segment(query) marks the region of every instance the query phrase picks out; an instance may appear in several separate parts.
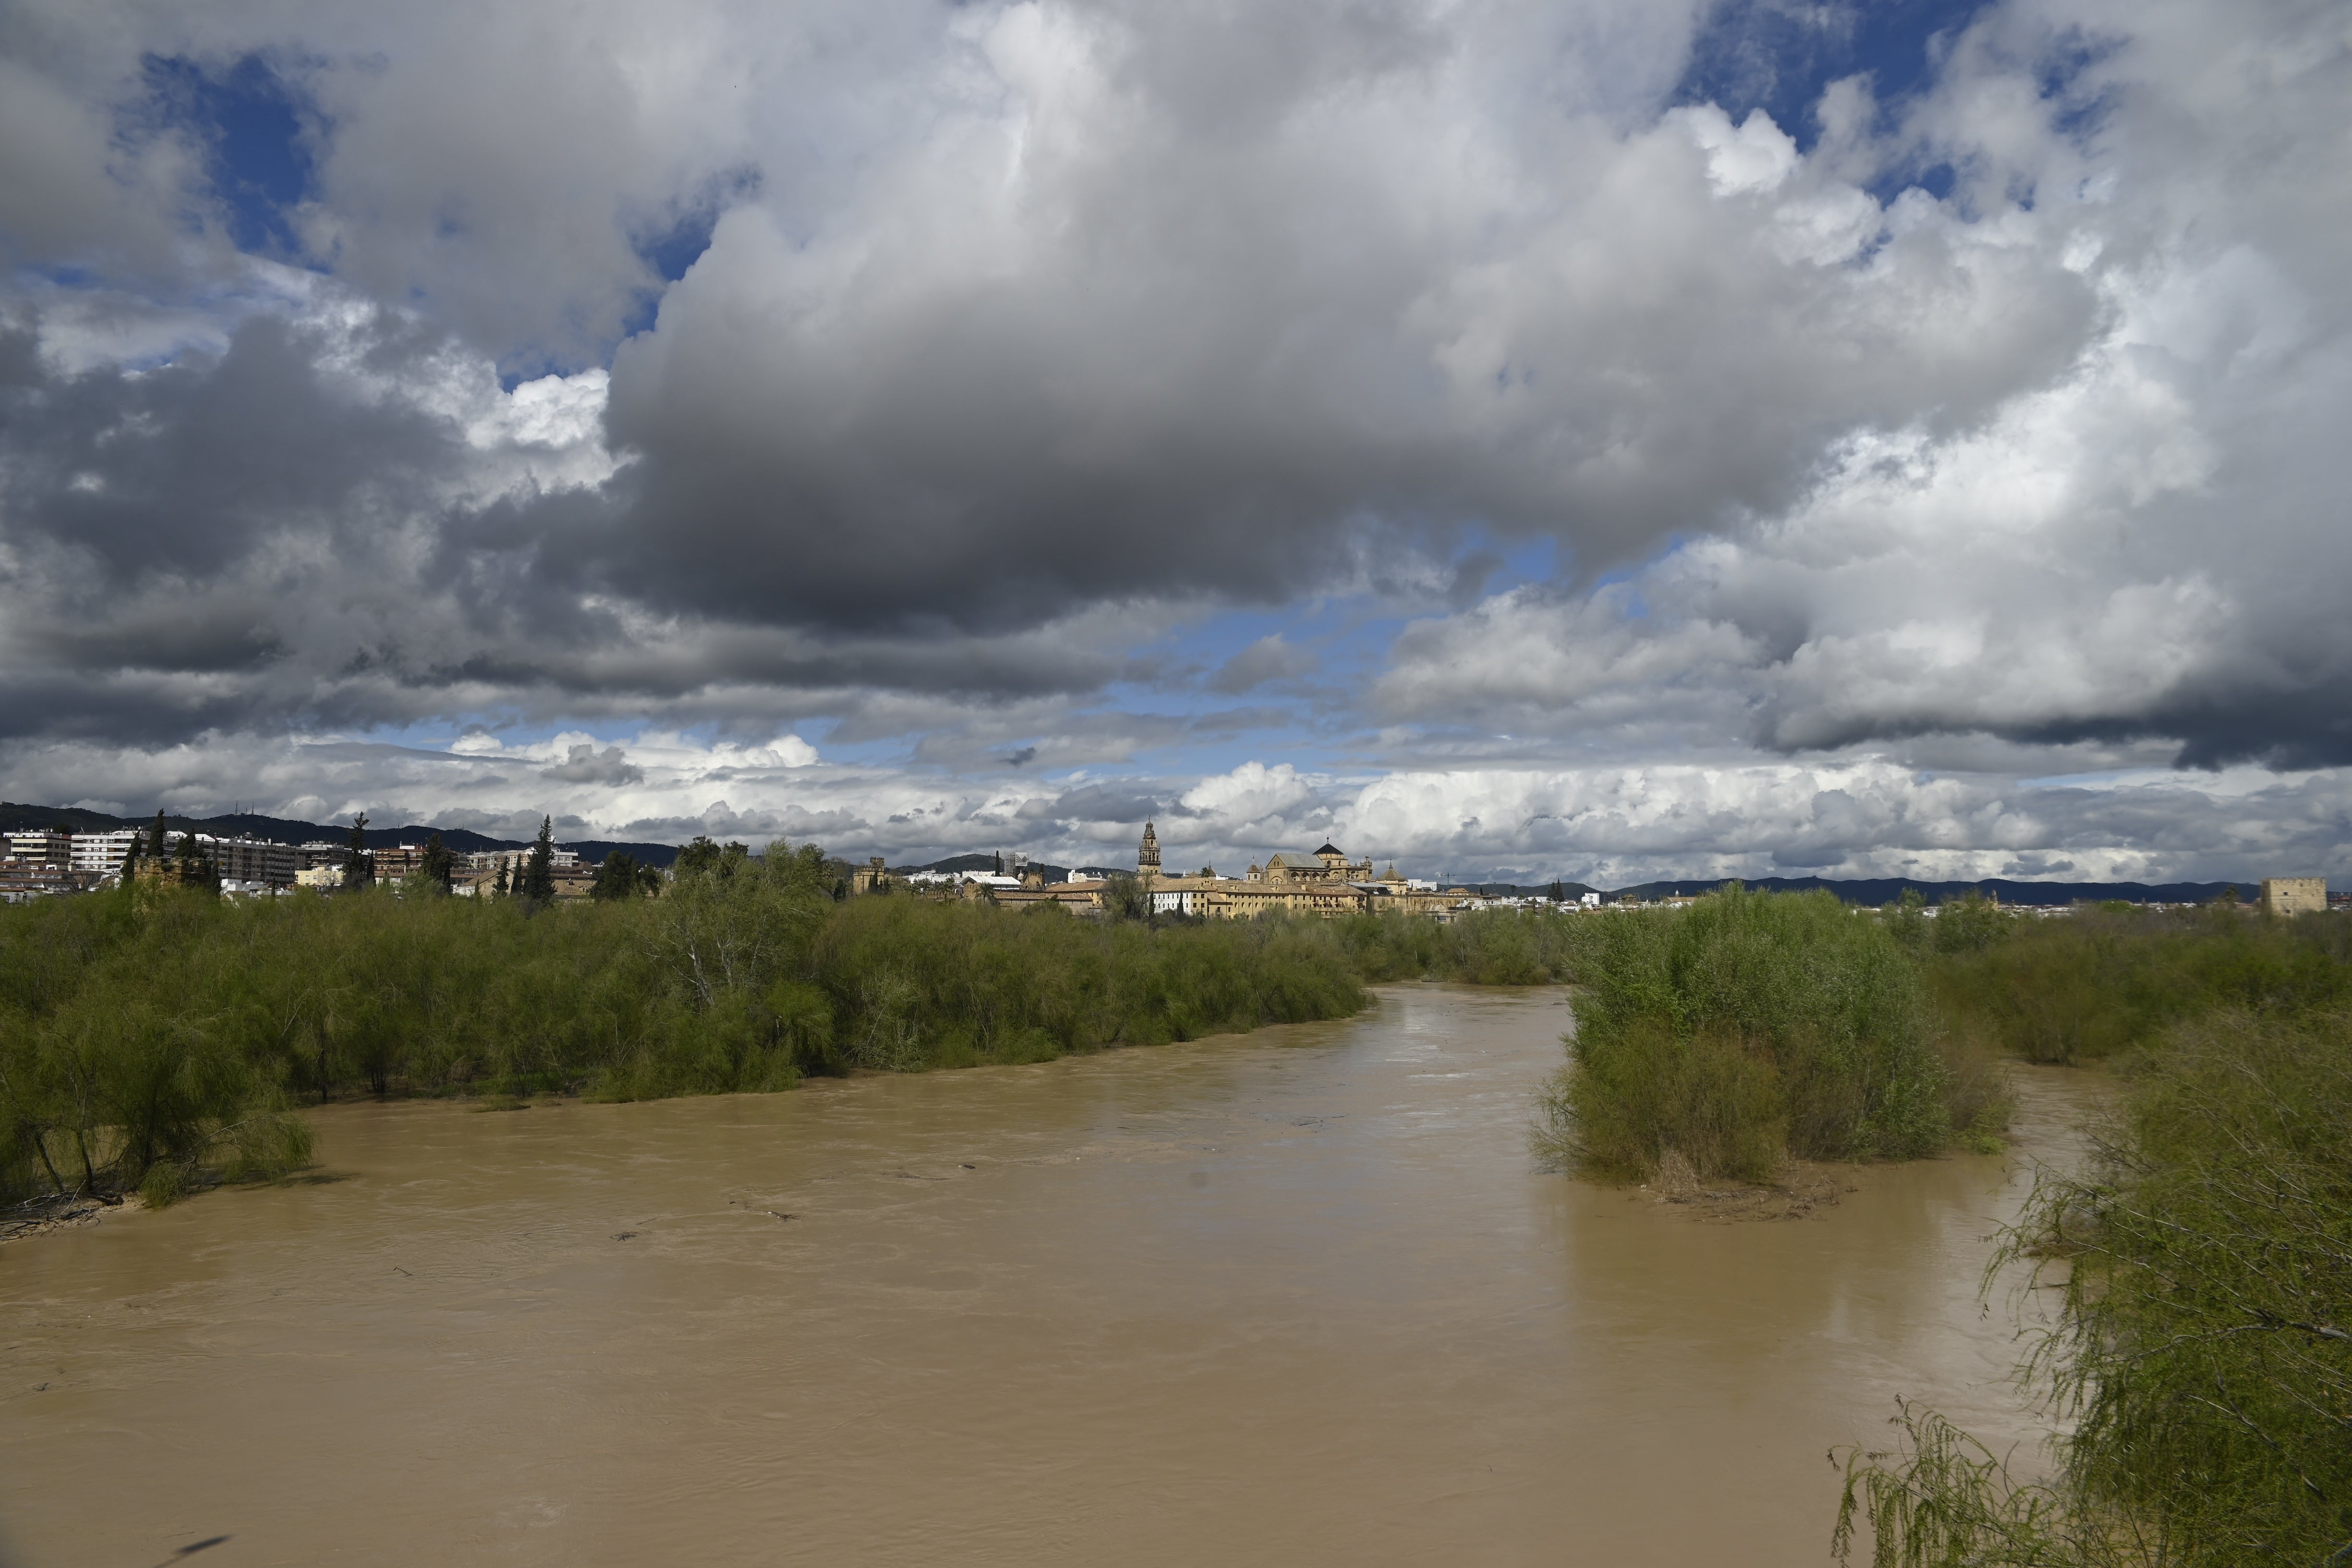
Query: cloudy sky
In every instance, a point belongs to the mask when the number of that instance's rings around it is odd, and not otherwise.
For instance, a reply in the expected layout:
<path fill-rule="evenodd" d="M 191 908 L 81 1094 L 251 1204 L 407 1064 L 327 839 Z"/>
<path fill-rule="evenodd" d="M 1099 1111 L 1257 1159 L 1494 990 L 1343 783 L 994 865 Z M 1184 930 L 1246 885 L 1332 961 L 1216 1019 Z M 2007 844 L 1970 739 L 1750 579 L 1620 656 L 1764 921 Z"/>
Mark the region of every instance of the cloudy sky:
<path fill-rule="evenodd" d="M 1225 869 L 1327 838 L 1412 871 L 1623 882 L 1658 875 L 2352 876 L 2352 7 L 2249 0 L 1300 0 L 742 3 L 13 0 L 0 8 L 0 795 L 16 802 L 341 816 L 674 841 L 699 831 L 917 859 L 977 848 L 1118 861 L 1152 814 L 1172 860 Z"/>

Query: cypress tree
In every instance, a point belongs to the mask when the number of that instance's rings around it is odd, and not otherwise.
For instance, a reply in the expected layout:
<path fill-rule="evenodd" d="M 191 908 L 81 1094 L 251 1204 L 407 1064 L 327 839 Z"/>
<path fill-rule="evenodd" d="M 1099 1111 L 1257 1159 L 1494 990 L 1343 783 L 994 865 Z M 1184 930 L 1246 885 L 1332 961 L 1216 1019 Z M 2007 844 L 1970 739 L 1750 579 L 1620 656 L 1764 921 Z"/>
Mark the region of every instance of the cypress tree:
<path fill-rule="evenodd" d="M 542 904 L 553 900 L 551 818 L 543 816 L 542 825 L 524 866 L 520 892 L 527 900 Z"/>
<path fill-rule="evenodd" d="M 216 866 L 204 851 L 194 832 L 184 832 L 178 847 L 176 871 L 178 881 L 184 886 L 207 889 L 218 892 L 219 878 Z"/>
<path fill-rule="evenodd" d="M 350 836 L 342 879 L 345 889 L 354 890 L 362 889 L 373 885 L 374 875 L 373 858 L 367 851 L 365 837 L 367 816 L 362 812 L 355 816 Z"/>

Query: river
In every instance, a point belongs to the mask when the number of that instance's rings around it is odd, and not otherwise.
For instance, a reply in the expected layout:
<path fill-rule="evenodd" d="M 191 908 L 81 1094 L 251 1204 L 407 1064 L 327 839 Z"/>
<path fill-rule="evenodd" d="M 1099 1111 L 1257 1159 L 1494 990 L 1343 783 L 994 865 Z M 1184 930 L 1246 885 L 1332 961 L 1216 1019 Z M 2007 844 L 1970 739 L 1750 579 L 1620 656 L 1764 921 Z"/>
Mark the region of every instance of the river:
<path fill-rule="evenodd" d="M 1336 1563 L 1822 1564 L 1835 1504 L 1830 1446 L 1884 1436 L 1895 1395 L 1922 1397 L 1996 1440 L 2031 1430 L 2005 1374 L 2016 1351 L 2007 1298 L 1978 1307 L 1987 1235 L 2022 1191 L 2021 1158 L 1964 1157 L 1864 1173 L 1841 1202 L 1801 1220 L 1727 1224 L 1534 1168 L 1524 1134 L 1569 1016 L 1560 993 L 1393 986 L 1360 1019 L 1023 1067 L 813 1083 L 797 1093 L 490 1113 L 435 1102 L 328 1107 L 317 1115 L 321 1180 L 212 1195 L 0 1247 L 0 1551 L 14 1568 L 154 1563 L 190 1543 L 226 1535 L 198 1564 Z M 2023 1073 L 2019 1151 L 2063 1151 L 2092 1090 L 2078 1078 Z"/>

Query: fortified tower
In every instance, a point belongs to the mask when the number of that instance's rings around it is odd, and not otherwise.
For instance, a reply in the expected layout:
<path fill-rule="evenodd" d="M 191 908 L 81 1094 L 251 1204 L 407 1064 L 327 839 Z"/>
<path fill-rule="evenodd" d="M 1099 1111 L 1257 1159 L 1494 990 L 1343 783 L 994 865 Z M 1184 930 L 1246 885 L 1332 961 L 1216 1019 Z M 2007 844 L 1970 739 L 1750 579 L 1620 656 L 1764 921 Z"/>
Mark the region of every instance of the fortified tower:
<path fill-rule="evenodd" d="M 1138 852 L 1137 868 L 1139 877 L 1148 879 L 1159 877 L 1160 870 L 1161 860 L 1153 824 L 1148 820 Z"/>

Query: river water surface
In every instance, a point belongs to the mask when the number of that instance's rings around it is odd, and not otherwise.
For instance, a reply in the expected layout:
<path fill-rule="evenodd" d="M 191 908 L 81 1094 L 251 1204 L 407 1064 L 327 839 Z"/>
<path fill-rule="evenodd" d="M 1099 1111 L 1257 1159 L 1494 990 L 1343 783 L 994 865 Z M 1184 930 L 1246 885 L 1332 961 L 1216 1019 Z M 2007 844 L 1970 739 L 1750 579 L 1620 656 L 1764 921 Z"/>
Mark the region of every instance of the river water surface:
<path fill-rule="evenodd" d="M 1896 1394 L 1926 1399 L 1995 1440 L 2030 1430 L 2004 1373 L 2016 1354 L 2007 1299 L 1977 1305 L 1987 1235 L 2028 1179 L 2021 1158 L 1960 1158 L 1865 1173 L 1842 1202 L 1802 1220 L 1728 1224 L 1535 1169 L 1524 1134 L 1569 1016 L 1561 994 L 1400 986 L 1360 1019 L 1016 1068 L 814 1084 L 793 1094 L 483 1113 L 440 1102 L 328 1108 L 317 1120 L 325 1181 L 208 1196 L 0 1247 L 0 1516 L 14 1565 L 146 1565 L 216 1535 L 201 1568 L 268 1563 L 1318 1563 L 1821 1564 L 1837 1494 L 1830 1446 L 1881 1437 Z M 2062 1152 L 2090 1090 L 2053 1072 L 2024 1077 L 2019 1152 Z"/>

